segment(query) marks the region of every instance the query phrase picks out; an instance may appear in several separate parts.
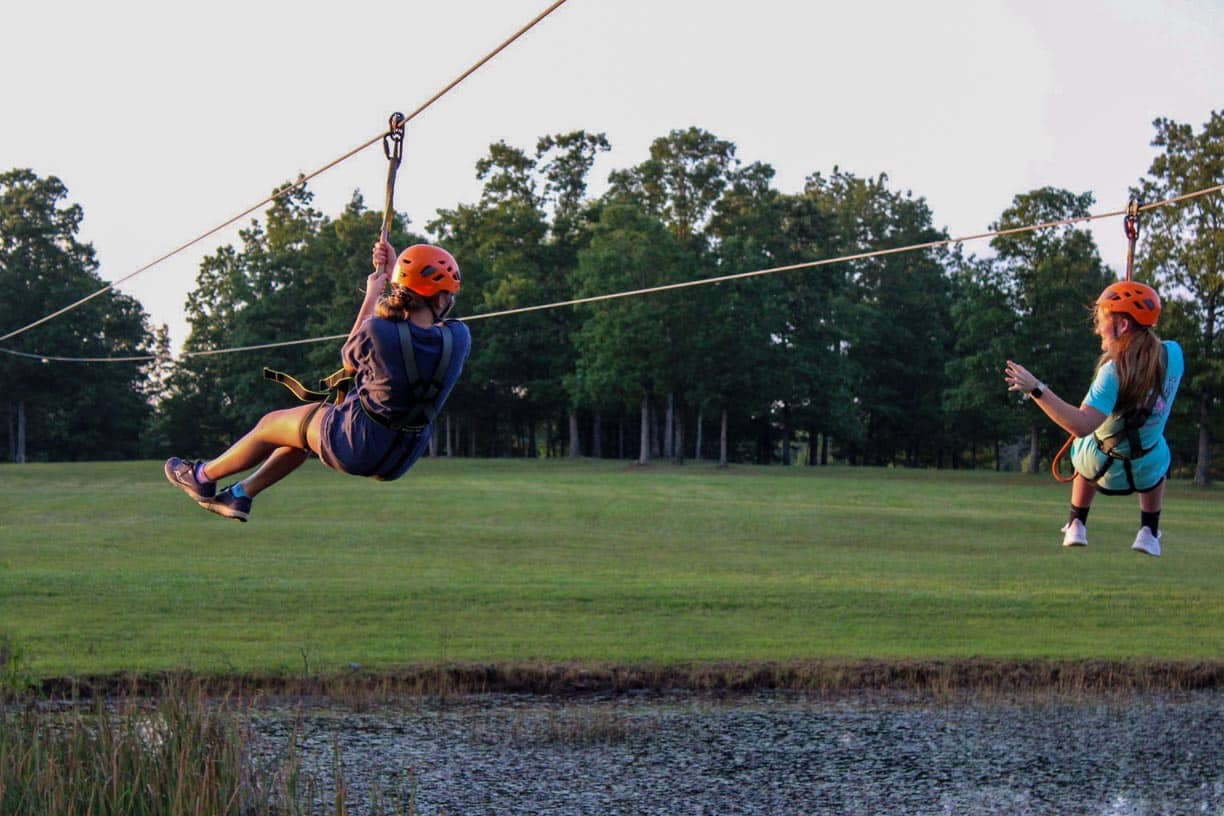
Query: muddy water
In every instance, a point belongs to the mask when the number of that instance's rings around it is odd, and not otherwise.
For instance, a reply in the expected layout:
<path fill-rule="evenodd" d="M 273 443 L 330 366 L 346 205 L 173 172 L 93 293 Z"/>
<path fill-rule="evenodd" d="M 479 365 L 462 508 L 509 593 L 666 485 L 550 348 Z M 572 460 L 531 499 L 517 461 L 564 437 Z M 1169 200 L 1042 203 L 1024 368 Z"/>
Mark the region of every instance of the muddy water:
<path fill-rule="evenodd" d="M 334 762 L 339 758 L 352 812 L 366 813 L 375 788 L 392 802 L 411 802 L 421 814 L 902 814 L 1224 814 L 1224 693 L 1204 693 L 1107 701 L 995 703 L 823 702 L 771 694 L 723 701 L 679 696 L 554 701 L 506 696 L 470 698 L 441 705 L 416 702 L 364 712 L 314 708 L 263 712 L 255 722 L 270 752 L 284 751 L 296 718 L 303 769 L 320 783 L 319 800 L 334 810 Z"/>

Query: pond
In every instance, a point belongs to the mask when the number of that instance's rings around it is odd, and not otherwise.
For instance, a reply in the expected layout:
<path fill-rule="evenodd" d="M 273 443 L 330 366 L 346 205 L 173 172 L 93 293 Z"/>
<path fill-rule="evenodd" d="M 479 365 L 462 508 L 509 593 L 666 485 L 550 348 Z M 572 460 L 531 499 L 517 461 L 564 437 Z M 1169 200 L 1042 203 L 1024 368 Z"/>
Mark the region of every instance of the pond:
<path fill-rule="evenodd" d="M 350 807 L 365 813 L 374 789 L 425 814 L 916 814 L 1224 814 L 1224 695 L 1217 691 L 1188 694 L 1080 700 L 1002 702 L 828 701 L 772 693 L 719 700 L 691 695 L 649 695 L 560 700 L 498 695 L 428 703 L 412 702 L 362 712 L 323 708 L 262 710 L 254 724 L 269 751 L 280 752 L 295 738 L 305 771 L 319 780 L 319 800 L 333 805 L 334 766 L 339 758 Z"/>

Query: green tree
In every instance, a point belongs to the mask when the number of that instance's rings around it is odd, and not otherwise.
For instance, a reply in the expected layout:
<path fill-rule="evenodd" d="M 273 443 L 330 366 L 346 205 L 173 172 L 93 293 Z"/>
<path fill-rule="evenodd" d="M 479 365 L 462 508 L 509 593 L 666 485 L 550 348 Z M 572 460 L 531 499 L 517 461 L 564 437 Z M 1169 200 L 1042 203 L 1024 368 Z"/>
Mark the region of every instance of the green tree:
<path fill-rule="evenodd" d="M 144 388 L 144 366 L 138 362 L 85 364 L 34 360 L 10 354 L 0 354 L 0 374 L 9 385 L 3 403 L 8 422 L 5 450 L 9 459 L 105 459 L 134 457 L 139 453 L 141 429 L 150 411 Z M 0 287 L 5 293 L 0 302 L 0 327 L 11 332 L 106 286 L 99 276 L 93 247 L 76 239 L 84 212 L 79 205 L 67 203 L 67 187 L 55 176 L 43 178 L 26 168 L 0 174 Z M 145 313 L 136 300 L 111 289 L 69 312 L 16 336 L 4 344 L 11 351 L 70 357 L 116 357 L 149 355 L 153 344 Z"/>
<path fill-rule="evenodd" d="M 970 467 L 976 467 L 979 445 L 991 443 L 996 469 L 1002 469 L 999 441 L 1019 435 L 1023 430 L 1009 394 L 1001 385 L 1001 361 L 1015 350 L 1011 347 L 1019 328 L 1020 316 L 1015 310 L 1001 266 L 989 259 L 963 258 L 957 253 L 953 263 L 952 284 L 953 353 L 946 366 L 947 386 L 943 395 L 943 408 L 956 444 L 953 462 L 955 468 L 968 441 Z"/>
<path fill-rule="evenodd" d="M 585 202 L 586 178 L 597 154 L 609 148 L 604 135 L 578 131 L 539 138 L 533 154 L 501 142 L 490 146 L 489 154 L 476 163 L 477 177 L 485 183 L 479 202 L 444 211 L 428 226 L 455 253 L 465 271 L 464 310 L 480 314 L 569 299 L 578 251 L 589 238 L 590 224 Z M 573 312 L 555 309 L 506 317 L 480 324 L 467 375 L 456 390 L 453 401 L 477 406 L 482 416 L 473 418 L 489 441 L 488 452 L 495 454 L 505 446 L 531 457 L 539 452 L 538 430 L 546 431 L 546 451 L 553 454 L 563 447 L 562 427 L 568 421 L 570 451 L 578 453 L 576 406 L 564 382 L 574 372 Z"/>
<path fill-rule="evenodd" d="M 1197 400 L 1198 441 L 1194 483 L 1205 486 L 1210 482 L 1215 407 L 1224 389 L 1224 358 L 1219 351 L 1219 338 L 1224 327 L 1224 196 L 1216 193 L 1145 212 L 1141 221 L 1142 250 L 1137 264 L 1140 275 L 1160 284 L 1163 297 L 1173 301 L 1179 291 L 1187 292 L 1193 304 L 1188 311 L 1195 319 L 1195 354 L 1187 359 L 1186 397 Z M 1151 144 L 1165 151 L 1154 160 L 1145 179 L 1140 182 L 1141 197 L 1149 201 L 1165 199 L 1218 185 L 1224 177 L 1224 112 L 1214 111 L 1198 134 L 1190 125 L 1159 118 L 1153 122 L 1157 134 Z"/>
<path fill-rule="evenodd" d="M 862 458 L 867 462 L 880 465 L 895 462 L 899 451 L 903 451 L 905 465 L 916 466 L 942 448 L 944 429 L 941 400 L 950 341 L 949 283 L 944 270 L 945 250 L 923 250 L 846 262 L 846 306 L 839 326 L 863 440 Z M 853 254 L 941 240 L 947 235 L 933 226 L 931 213 L 924 199 L 889 189 L 887 175 L 865 180 L 835 168 L 830 176 L 817 173 L 808 178 L 805 192 L 828 217 L 834 256 Z M 858 458 L 853 444 L 849 458 Z"/>
<path fill-rule="evenodd" d="M 710 230 L 710 221 L 722 196 L 737 179 L 746 180 L 748 175 L 740 171 L 734 144 L 696 127 L 674 131 L 651 142 L 649 159 L 631 168 L 611 173 L 608 202 L 630 202 L 664 224 L 687 255 L 683 266 L 691 270 L 690 277 L 709 277 L 717 271 L 718 259 L 710 250 L 716 238 Z M 714 344 L 708 334 L 714 327 L 709 302 L 710 292 L 691 292 L 683 297 L 667 299 L 674 305 L 668 316 L 668 329 L 684 341 L 666 349 L 657 361 L 656 378 L 662 390 L 655 396 L 666 400 L 666 414 L 660 450 L 682 461 L 683 435 L 688 403 L 699 401 L 698 384 L 706 372 L 696 359 Z M 661 274 L 676 281 L 673 270 Z M 767 169 L 766 182 L 773 170 Z"/>
<path fill-rule="evenodd" d="M 1115 279 L 1102 262 L 1090 232 L 1070 225 L 995 237 L 991 240 L 1003 276 L 1002 280 L 1017 321 L 1007 357 L 1025 364 L 1072 404 L 1088 385 L 1099 350 L 1091 334 L 1091 307 L 1098 294 Z M 993 231 L 1087 216 L 1094 200 L 1090 192 L 1078 194 L 1062 189 L 1045 187 L 1015 197 L 1012 204 L 989 229 Z M 1018 406 L 1030 420 L 1029 473 L 1038 471 L 1043 434 L 1051 445 L 1058 445 L 1061 432 L 1038 412 Z"/>
<path fill-rule="evenodd" d="M 653 140 L 648 160 L 628 170 L 613 172 L 610 176 L 611 192 L 614 196 L 631 198 L 663 221 L 682 244 L 700 239 L 710 214 L 729 183 L 733 172 L 738 165 L 734 144 L 699 128 L 691 127 L 684 130 L 674 130 L 667 136 Z"/>
<path fill-rule="evenodd" d="M 585 307 L 586 319 L 574 337 L 578 364 L 570 385 L 578 399 L 590 404 L 624 407 L 636 404 L 640 407 L 639 463 L 646 464 L 651 458 L 648 410 L 651 397 L 661 394 L 670 385 L 668 369 L 674 350 L 686 342 L 681 325 L 672 320 L 684 293 L 665 293 L 648 297 L 619 298 Z M 589 247 L 580 252 L 575 278 L 580 296 L 647 288 L 681 280 L 693 271 L 691 257 L 658 219 L 629 202 L 604 205 Z"/>

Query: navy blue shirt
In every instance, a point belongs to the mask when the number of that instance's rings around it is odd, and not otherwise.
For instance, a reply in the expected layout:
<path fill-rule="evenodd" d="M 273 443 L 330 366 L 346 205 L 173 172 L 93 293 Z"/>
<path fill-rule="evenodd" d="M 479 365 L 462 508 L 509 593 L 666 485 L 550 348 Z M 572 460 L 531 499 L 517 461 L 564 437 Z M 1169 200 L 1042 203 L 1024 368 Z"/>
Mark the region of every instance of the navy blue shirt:
<path fill-rule="evenodd" d="M 326 465 L 342 472 L 391 480 L 403 475 L 422 455 L 432 433 L 432 422 L 416 433 L 401 433 L 386 427 L 368 416 L 367 411 L 383 420 L 394 422 L 406 415 L 415 404 L 400 348 L 398 323 L 371 316 L 345 343 L 341 355 L 345 367 L 354 370 L 354 382 L 343 402 L 331 408 L 323 418 L 320 436 L 320 458 Z M 425 329 L 409 324 L 418 376 L 425 381 L 432 378 L 441 356 L 442 334 L 437 326 Z M 449 324 L 454 343 L 450 365 L 434 405 L 440 411 L 457 381 L 470 351 L 470 332 L 462 322 L 452 319 Z"/>

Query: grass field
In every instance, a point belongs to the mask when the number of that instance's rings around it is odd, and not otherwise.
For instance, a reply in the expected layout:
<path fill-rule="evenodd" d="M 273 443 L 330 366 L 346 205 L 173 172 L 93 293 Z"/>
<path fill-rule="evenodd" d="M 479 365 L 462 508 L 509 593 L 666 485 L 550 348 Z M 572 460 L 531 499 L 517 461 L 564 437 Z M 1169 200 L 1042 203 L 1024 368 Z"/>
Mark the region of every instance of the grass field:
<path fill-rule="evenodd" d="M 1165 556 L 1157 560 L 1128 550 L 1139 518 L 1135 498 L 1099 497 L 1091 514 L 1089 548 L 1066 551 L 1058 545 L 1069 493 L 1046 476 L 834 468 L 629 466 L 595 461 L 424 460 L 406 478 L 387 484 L 333 474 L 314 461 L 257 500 L 246 525 L 208 514 L 163 480 L 160 462 L 0 466 L 0 645 L 8 643 L 9 665 L 37 678 L 180 670 L 204 674 L 343 673 L 354 663 L 371 672 L 436 661 L 655 663 L 820 659 L 1007 659 L 1216 661 L 1224 657 L 1224 490 L 1171 484 L 1162 520 Z"/>

